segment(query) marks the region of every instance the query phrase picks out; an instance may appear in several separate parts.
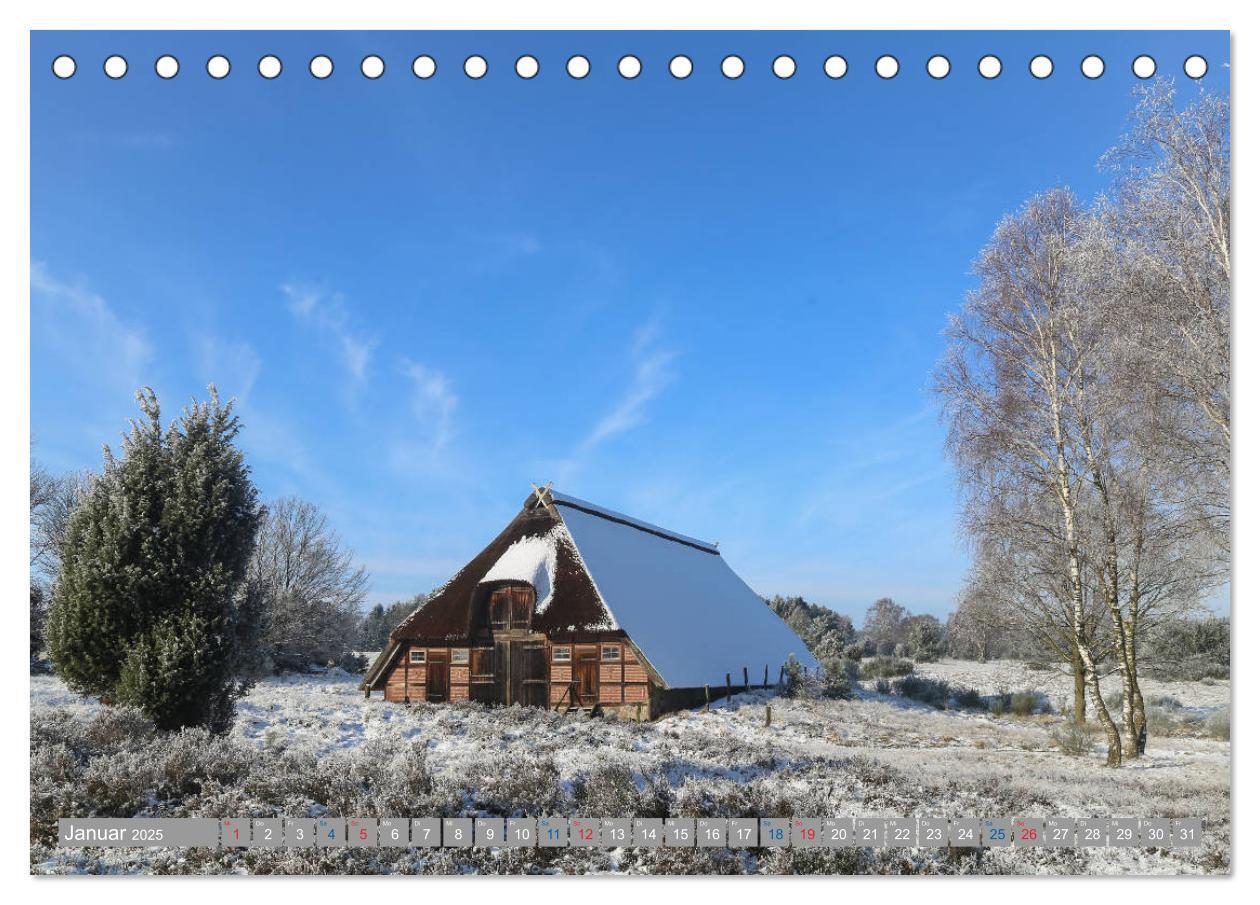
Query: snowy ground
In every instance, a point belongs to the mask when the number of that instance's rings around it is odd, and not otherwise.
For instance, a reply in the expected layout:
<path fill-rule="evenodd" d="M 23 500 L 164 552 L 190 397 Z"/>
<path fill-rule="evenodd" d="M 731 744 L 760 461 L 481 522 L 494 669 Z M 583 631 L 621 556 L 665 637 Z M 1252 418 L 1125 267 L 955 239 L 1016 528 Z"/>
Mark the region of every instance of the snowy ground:
<path fill-rule="evenodd" d="M 945 660 L 940 662 L 917 664 L 914 672 L 925 677 L 941 679 L 956 685 L 973 688 L 986 695 L 1005 691 L 1016 692 L 1028 689 L 1044 693 L 1058 710 L 1070 704 L 1073 694 L 1073 683 L 1071 675 L 1059 670 L 1036 670 L 1019 661 L 994 661 L 986 663 L 958 660 Z M 1230 683 L 1226 681 L 1184 682 L 1143 678 L 1141 684 L 1144 698 L 1150 702 L 1165 698 L 1176 699 L 1184 709 L 1206 712 L 1230 705 Z M 1104 697 L 1120 693 L 1121 678 L 1114 674 L 1105 677 L 1101 682 Z"/>
<path fill-rule="evenodd" d="M 1101 766 L 1101 750 L 1084 759 L 1059 752 L 1050 733 L 1062 724 L 1058 715 L 994 718 L 983 712 L 940 711 L 865 689 L 851 701 L 784 699 L 760 693 L 739 696 L 707 712 L 681 712 L 644 726 L 516 708 L 487 709 L 477 705 L 399 705 L 361 697 L 354 677 L 335 673 L 318 677 L 281 677 L 262 682 L 240 703 L 231 738 L 265 764 L 340 763 L 351 773 L 361 770 L 354 758 L 376 751 L 424 751 L 433 779 L 423 806 L 449 813 L 554 813 L 550 808 L 599 816 L 628 812 L 726 815 L 779 814 L 906 816 L 1196 816 L 1205 818 L 1205 846 L 1190 851 L 1096 850 L 1057 853 L 993 852 L 972 863 L 925 851 L 871 853 L 862 861 L 804 862 L 799 854 L 700 856 L 681 862 L 654 855 L 597 852 L 521 863 L 515 870 L 579 872 L 850 872 L 1221 873 L 1230 868 L 1230 743 L 1194 736 L 1152 737 L 1146 759 L 1112 770 Z M 470 865 L 446 855 L 409 855 L 369 869 L 342 852 L 343 862 L 299 863 L 289 856 L 226 855 L 193 868 L 144 853 L 121 852 L 90 859 L 36 843 L 31 851 L 34 872 L 115 871 L 290 872 L 488 870 L 515 872 L 501 862 Z M 989 692 L 1035 689 L 1054 700 L 1071 689 L 1064 679 L 1012 663 L 946 663 L 923 665 L 918 672 Z M 247 791 L 163 806 L 150 813 L 204 814 L 248 807 L 253 816 L 325 812 L 327 805 L 305 792 L 288 793 L 283 810 L 250 780 Z M 33 715 L 64 711 L 71 720 L 88 720 L 100 705 L 69 694 L 56 678 L 31 678 Z M 1188 708 L 1212 709 L 1228 703 L 1229 684 L 1149 683 L 1147 695 L 1172 695 Z M 772 725 L 764 727 L 767 703 L 772 707 Z"/>

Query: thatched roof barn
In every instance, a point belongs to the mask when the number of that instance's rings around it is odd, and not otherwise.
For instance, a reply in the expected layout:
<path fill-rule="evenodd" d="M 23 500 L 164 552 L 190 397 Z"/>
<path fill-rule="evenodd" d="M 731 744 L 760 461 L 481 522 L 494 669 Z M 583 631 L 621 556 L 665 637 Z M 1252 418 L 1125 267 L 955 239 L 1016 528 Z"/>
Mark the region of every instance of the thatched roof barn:
<path fill-rule="evenodd" d="M 398 701 L 479 700 L 496 703 L 588 709 L 642 718 L 702 701 L 708 684 L 714 697 L 750 685 L 777 684 L 781 665 L 792 655 L 806 667 L 818 665 L 801 640 L 725 563 L 716 545 L 673 532 L 550 490 L 536 488 L 512 522 L 485 548 L 392 632 L 389 644 L 370 667 L 362 686 L 368 693 L 381 688 L 386 699 Z"/>

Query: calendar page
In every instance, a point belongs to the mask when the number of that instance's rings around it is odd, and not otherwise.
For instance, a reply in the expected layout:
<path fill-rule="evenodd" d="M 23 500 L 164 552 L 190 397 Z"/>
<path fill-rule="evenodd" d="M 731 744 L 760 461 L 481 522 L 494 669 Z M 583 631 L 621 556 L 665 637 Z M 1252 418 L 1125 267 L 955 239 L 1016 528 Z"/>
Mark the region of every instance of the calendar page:
<path fill-rule="evenodd" d="M 30 873 L 36 875 L 1218 875 L 1231 873 L 1231 42 L 1225 30 L 564 30 L 339 29 L 45 28 L 29 32 Z"/>

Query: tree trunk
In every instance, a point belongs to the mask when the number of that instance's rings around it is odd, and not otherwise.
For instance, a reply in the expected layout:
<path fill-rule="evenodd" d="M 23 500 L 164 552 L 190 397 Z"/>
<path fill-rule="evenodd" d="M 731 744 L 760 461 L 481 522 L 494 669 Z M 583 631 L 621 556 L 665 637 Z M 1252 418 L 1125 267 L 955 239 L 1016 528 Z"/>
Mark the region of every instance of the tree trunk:
<path fill-rule="evenodd" d="M 1106 764 L 1109 768 L 1121 765 L 1123 747 L 1119 730 L 1109 713 L 1102 695 L 1097 669 L 1091 654 L 1083 646 L 1079 645 L 1080 649 L 1079 653 L 1084 665 L 1086 684 L 1098 718 L 1108 739 L 1108 752 Z"/>
<path fill-rule="evenodd" d="M 1074 651 L 1072 664 L 1074 676 L 1074 722 L 1078 725 L 1083 726 L 1087 723 L 1086 706 L 1086 682 L 1084 666 L 1078 653 Z"/>

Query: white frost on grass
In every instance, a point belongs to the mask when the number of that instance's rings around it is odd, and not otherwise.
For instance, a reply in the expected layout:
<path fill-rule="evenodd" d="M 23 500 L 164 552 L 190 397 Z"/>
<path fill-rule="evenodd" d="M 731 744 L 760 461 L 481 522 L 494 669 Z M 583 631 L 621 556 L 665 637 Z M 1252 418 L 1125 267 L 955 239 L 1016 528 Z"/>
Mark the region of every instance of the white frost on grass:
<path fill-rule="evenodd" d="M 434 777 L 459 784 L 479 782 L 509 764 L 553 763 L 562 788 L 571 790 L 578 779 L 607 766 L 623 766 L 640 784 L 662 779 L 679 795 L 719 795 L 732 788 L 761 788 L 765 801 L 783 793 L 839 816 L 1197 816 L 1205 818 L 1205 847 L 1185 850 L 1093 849 L 1057 855 L 1009 850 L 989 853 L 988 867 L 1015 873 L 1204 873 L 1230 869 L 1230 743 L 1209 738 L 1152 736 L 1145 759 L 1114 769 L 1104 767 L 1101 746 L 1090 757 L 1069 757 L 1057 749 L 1052 736 L 1062 719 L 1052 715 L 992 718 L 986 712 L 938 710 L 902 699 L 865 693 L 851 701 L 778 698 L 759 691 L 718 702 L 708 711 L 682 711 L 646 725 L 558 715 L 548 711 L 471 705 L 404 705 L 363 698 L 355 677 L 335 670 L 322 675 L 274 677 L 258 683 L 240 703 L 231 735 L 265 753 L 304 749 L 318 755 L 352 751 L 372 741 L 399 747 L 412 739 L 423 742 Z M 1016 674 L 1014 664 L 945 663 L 922 668 L 979 687 L 1031 688 L 1054 694 L 1044 683 L 1049 673 Z M 56 677 L 31 677 L 31 706 L 34 711 L 69 709 L 87 715 L 101 705 L 69 693 Z M 1227 687 L 1207 686 L 1203 695 L 1228 694 Z M 766 705 L 771 707 L 771 726 L 765 727 Z M 1180 697 L 1196 700 L 1185 687 Z"/>
<path fill-rule="evenodd" d="M 961 688 L 973 688 L 983 695 L 990 695 L 1005 691 L 1035 690 L 1045 694 L 1057 710 L 1066 701 L 1070 705 L 1073 695 L 1073 680 L 1071 674 L 1059 669 L 1033 669 L 1022 661 L 997 660 L 986 662 L 947 659 L 937 662 L 915 664 L 915 673 L 923 677 L 943 680 Z M 1162 697 L 1175 698 L 1185 708 L 1201 710 L 1216 710 L 1229 705 L 1231 687 L 1228 681 L 1197 682 L 1164 680 L 1142 676 L 1141 689 L 1146 700 L 1152 701 Z M 1104 698 L 1121 691 L 1121 677 L 1112 673 L 1102 679 Z"/>

